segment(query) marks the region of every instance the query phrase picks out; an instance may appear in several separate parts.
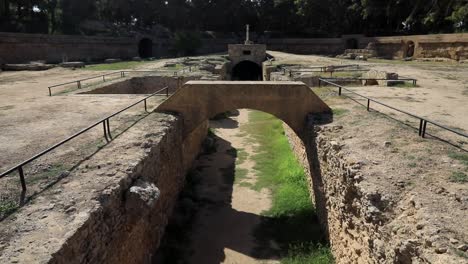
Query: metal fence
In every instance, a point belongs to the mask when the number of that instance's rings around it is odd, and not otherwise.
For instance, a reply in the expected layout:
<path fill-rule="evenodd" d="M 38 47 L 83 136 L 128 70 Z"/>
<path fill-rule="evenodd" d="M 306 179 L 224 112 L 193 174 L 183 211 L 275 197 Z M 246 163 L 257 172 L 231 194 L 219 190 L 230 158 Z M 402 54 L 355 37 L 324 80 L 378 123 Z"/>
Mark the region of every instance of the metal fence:
<path fill-rule="evenodd" d="M 148 96 L 144 98 L 102 119 L 87 127 L 67 138 L 39 153 L 15 166 L 0 174 L 0 179 L 6 176 L 15 171 L 18 171 L 19 176 L 23 193 L 26 192 L 27 188 L 23 168 L 26 165 L 57 148 L 77 137 L 97 126 L 102 124 L 103 128 L 103 134 L 106 141 L 109 142 L 113 139 L 111 132 L 110 125 L 110 119 L 115 116 L 143 102 L 144 108 L 146 113 L 148 111 L 147 106 L 147 100 L 152 97 L 165 90 L 166 90 L 166 95 L 168 98 L 169 94 L 168 92 L 169 88 L 165 87 Z"/>
<path fill-rule="evenodd" d="M 103 74 L 90 77 L 76 80 L 72 81 L 49 86 L 48 89 L 49 96 L 52 96 L 52 89 L 61 87 L 72 84 L 76 84 L 76 89 L 81 89 L 82 87 L 83 82 L 91 80 L 101 80 L 102 78 L 102 82 L 106 82 L 107 81 L 106 77 L 116 75 L 120 75 L 119 79 L 120 78 L 122 78 L 126 77 L 126 73 L 165 73 L 169 72 L 170 73 L 171 71 L 158 71 L 140 70 L 122 70 L 124 71 L 120 71 Z M 173 76 L 179 76 L 179 74 L 183 74 L 187 72 L 192 72 L 192 71 L 194 67 L 190 66 L 188 67 L 184 67 L 183 69 L 175 71 L 172 71 Z"/>
<path fill-rule="evenodd" d="M 319 81 L 326 83 L 330 85 L 338 88 L 338 94 L 339 96 L 343 95 L 343 91 L 353 94 L 363 99 L 367 100 L 367 111 L 371 111 L 371 103 L 374 103 L 415 118 L 419 120 L 419 127 L 418 132 L 420 137 L 425 138 L 426 134 L 427 125 L 430 124 L 465 138 L 466 139 L 468 138 L 468 134 L 458 131 L 436 122 L 409 112 L 399 109 L 379 101 L 360 94 L 353 91 L 331 81 L 320 77 Z"/>
<path fill-rule="evenodd" d="M 283 71 L 283 75 L 289 75 L 291 78 L 294 74 L 307 73 L 329 73 L 332 78 L 334 73 L 345 72 L 365 72 L 370 70 L 362 67 L 366 66 L 368 65 L 351 64 L 349 65 L 340 65 L 318 66 L 313 66 L 305 68 L 295 68 L 281 67 L 279 68 Z"/>
<path fill-rule="evenodd" d="M 417 79 L 411 78 L 405 78 L 407 77 L 395 79 L 377 78 L 361 78 L 363 77 L 357 78 L 350 78 L 346 77 L 348 78 L 320 78 L 331 82 L 342 81 L 368 81 L 372 80 L 377 81 L 386 81 L 392 83 L 407 82 L 411 82 L 413 86 L 417 86 Z"/>

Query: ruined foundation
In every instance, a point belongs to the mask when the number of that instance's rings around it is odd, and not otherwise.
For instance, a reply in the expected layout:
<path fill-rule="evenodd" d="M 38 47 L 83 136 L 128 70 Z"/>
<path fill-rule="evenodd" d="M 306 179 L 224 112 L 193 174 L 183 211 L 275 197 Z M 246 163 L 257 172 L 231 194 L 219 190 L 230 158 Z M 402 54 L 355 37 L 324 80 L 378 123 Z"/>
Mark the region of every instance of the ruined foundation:
<path fill-rule="evenodd" d="M 158 247 L 168 220 L 184 182 L 185 175 L 199 151 L 207 132 L 207 122 L 204 123 L 183 140 L 182 133 L 182 121 L 175 116 L 153 113 L 116 139 L 90 159 L 84 162 L 67 177 L 35 201 L 21 209 L 14 217 L 9 218 L 4 226 L 15 226 L 15 230 L 0 229 L 4 245 L 0 250 L 0 263 L 151 263 L 152 255 Z M 44 197 L 48 197 L 50 204 L 44 208 Z"/>

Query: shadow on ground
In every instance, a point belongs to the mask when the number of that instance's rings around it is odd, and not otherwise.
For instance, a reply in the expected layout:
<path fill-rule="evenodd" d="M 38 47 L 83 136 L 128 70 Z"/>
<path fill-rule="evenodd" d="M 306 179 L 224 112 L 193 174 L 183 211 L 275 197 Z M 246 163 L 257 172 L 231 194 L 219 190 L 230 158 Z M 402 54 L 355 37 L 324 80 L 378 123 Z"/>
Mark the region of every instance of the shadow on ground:
<path fill-rule="evenodd" d="M 287 255 L 292 244 L 297 246 L 324 243 L 324 237 L 319 227 L 318 221 L 313 208 L 295 215 L 278 218 L 239 211 L 232 208 L 232 197 L 236 168 L 237 150 L 232 147 L 230 142 L 215 135 L 209 135 L 213 138 L 207 141 L 213 141 L 217 148 L 206 148 L 210 150 L 201 153 L 197 159 L 195 166 L 188 174 L 186 180 L 186 186 L 180 195 L 173 215 L 170 220 L 160 247 L 153 259 L 153 263 L 195 263 L 214 264 L 221 263 L 226 260 L 225 250 L 231 250 L 259 260 L 259 261 L 278 260 Z M 235 127 L 232 122 L 228 122 L 225 127 Z M 304 221 L 309 222 L 309 226 L 303 226 Z"/>

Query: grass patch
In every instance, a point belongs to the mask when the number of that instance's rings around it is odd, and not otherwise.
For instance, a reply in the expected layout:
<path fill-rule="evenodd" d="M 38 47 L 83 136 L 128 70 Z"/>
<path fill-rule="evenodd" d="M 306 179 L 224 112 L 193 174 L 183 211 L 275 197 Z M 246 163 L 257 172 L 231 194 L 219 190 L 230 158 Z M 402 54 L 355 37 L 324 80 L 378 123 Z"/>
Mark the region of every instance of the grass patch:
<path fill-rule="evenodd" d="M 17 205 L 15 202 L 6 200 L 7 201 L 0 201 L 0 219 L 2 219 L 2 217 L 8 215 L 17 209 L 18 206 Z"/>
<path fill-rule="evenodd" d="M 452 152 L 451 154 L 450 152 L 448 156 L 451 158 L 459 161 L 466 166 L 468 166 L 468 154 L 466 153 L 458 153 Z"/>
<path fill-rule="evenodd" d="M 100 64 L 90 65 L 85 67 L 84 70 L 97 71 L 115 70 L 132 69 L 137 68 L 135 67 L 143 65 L 149 62 L 142 61 L 144 62 L 136 61 L 123 61 L 121 62 L 112 63 L 104 64 Z"/>
<path fill-rule="evenodd" d="M 51 167 L 47 169 L 42 172 L 35 174 L 29 177 L 28 181 L 27 179 L 27 184 L 33 184 L 41 182 L 45 180 L 49 180 L 54 178 L 58 178 L 61 173 L 67 170 L 65 166 L 63 164 L 60 164 L 56 165 L 51 165 Z"/>
<path fill-rule="evenodd" d="M 333 115 L 336 116 L 340 116 L 345 114 L 349 112 L 349 110 L 340 108 L 333 108 L 332 111 L 333 111 Z"/>
<path fill-rule="evenodd" d="M 465 173 L 457 171 L 458 172 L 452 172 L 451 177 L 450 175 L 450 180 L 451 182 L 462 183 L 467 183 L 468 181 L 468 175 L 465 174 Z"/>
<path fill-rule="evenodd" d="M 237 157 L 236 164 L 241 164 L 245 162 L 248 156 L 247 152 L 243 149 L 237 149 Z"/>
<path fill-rule="evenodd" d="M 414 86 L 412 83 L 406 82 L 402 82 L 400 83 L 395 83 L 390 85 L 389 87 L 398 88 L 413 88 L 418 87 L 418 85 Z"/>
<path fill-rule="evenodd" d="M 311 201 L 305 172 L 295 157 L 291 150 L 283 129 L 282 122 L 273 116 L 262 112 L 253 111 L 249 113 L 249 123 L 241 128 L 247 132 L 259 143 L 256 154 L 252 156 L 255 163 L 255 168 L 258 178 L 254 188 L 258 190 L 265 188 L 270 189 L 272 194 L 272 207 L 263 214 L 267 217 L 257 229 L 255 233 L 256 238 L 260 241 L 274 237 L 281 249 L 282 263 L 333 263 L 333 258 L 328 248 L 317 245 L 325 242 L 319 226 L 314 206 Z"/>
<path fill-rule="evenodd" d="M 318 245 L 309 244 L 307 245 L 299 245 L 291 248 L 286 258 L 282 260 L 282 264 L 323 264 L 330 263 L 330 261 L 333 257 L 329 249 L 325 247 Z"/>
<path fill-rule="evenodd" d="M 238 183 L 240 182 L 247 177 L 248 174 L 248 170 L 246 169 L 240 168 L 236 168 L 235 171 L 235 182 Z"/>

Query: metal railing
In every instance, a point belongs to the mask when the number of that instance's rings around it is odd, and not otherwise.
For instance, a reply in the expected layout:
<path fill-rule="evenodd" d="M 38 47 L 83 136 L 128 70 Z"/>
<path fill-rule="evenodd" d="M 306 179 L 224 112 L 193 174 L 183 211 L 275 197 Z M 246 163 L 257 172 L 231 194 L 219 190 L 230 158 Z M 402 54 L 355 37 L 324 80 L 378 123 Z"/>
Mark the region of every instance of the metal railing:
<path fill-rule="evenodd" d="M 394 83 L 403 82 L 412 82 L 413 86 L 417 86 L 417 79 L 413 78 L 400 78 L 396 79 L 376 78 L 361 78 L 363 77 L 356 78 L 346 77 L 344 78 L 322 78 L 320 79 L 331 81 L 331 82 L 336 81 L 367 81 L 372 80 L 379 81 L 396 82 Z"/>
<path fill-rule="evenodd" d="M 338 88 L 338 95 L 341 96 L 343 90 L 362 98 L 367 100 L 367 111 L 371 111 L 371 102 L 388 108 L 393 110 L 410 116 L 419 120 L 419 127 L 418 132 L 420 137 L 424 138 L 426 134 L 426 129 L 428 123 L 440 128 L 448 131 L 464 138 L 468 138 L 468 134 L 458 131 L 436 122 L 420 116 L 408 112 L 394 107 L 379 101 L 355 92 L 342 86 L 332 82 L 326 79 L 320 78 L 319 81 L 319 86 L 323 82 Z"/>
<path fill-rule="evenodd" d="M 67 82 L 54 85 L 48 87 L 48 90 L 49 96 L 52 96 L 52 88 L 62 87 L 63 86 L 71 84 L 76 84 L 76 89 L 80 89 L 82 88 L 82 84 L 83 82 L 95 79 L 102 79 L 102 82 L 107 82 L 106 77 L 108 76 L 120 74 L 120 78 L 124 78 L 126 75 L 126 73 L 166 73 L 171 71 L 158 70 L 160 71 L 140 70 L 122 70 L 124 71 L 120 71 L 103 74 L 90 77 Z M 172 75 L 174 76 L 178 76 L 179 74 L 183 74 L 186 72 L 191 72 L 194 67 L 190 66 L 189 67 L 185 67 L 179 70 L 173 71 L 172 70 Z"/>
<path fill-rule="evenodd" d="M 110 124 L 110 118 L 111 118 L 143 102 L 144 106 L 145 112 L 148 112 L 147 105 L 147 100 L 152 97 L 158 95 L 161 91 L 166 90 L 166 97 L 170 96 L 169 95 L 169 87 L 165 87 L 128 106 L 108 116 L 103 118 L 69 137 L 59 142 L 43 151 L 24 161 L 0 174 L 0 179 L 1 179 L 13 172 L 18 171 L 22 188 L 23 194 L 27 190 L 23 167 L 33 161 L 57 148 L 66 143 L 86 132 L 95 127 L 102 124 L 104 137 L 107 142 L 110 142 L 113 138 L 111 133 Z"/>
<path fill-rule="evenodd" d="M 294 74 L 299 73 L 329 73 L 331 78 L 332 76 L 333 78 L 333 73 L 346 72 L 365 72 L 370 70 L 362 67 L 367 65 L 352 64 L 350 65 L 340 65 L 318 66 L 310 66 L 312 67 L 294 69 L 294 68 L 281 67 L 279 68 L 283 70 L 283 75 L 289 75 L 291 78 Z M 347 68 L 352 68 L 350 69 L 345 69 Z"/>

